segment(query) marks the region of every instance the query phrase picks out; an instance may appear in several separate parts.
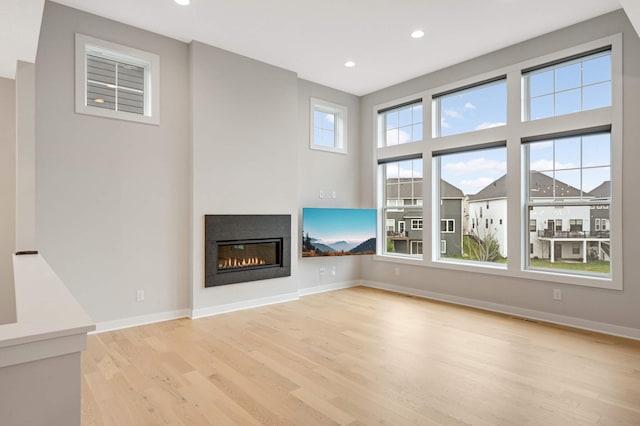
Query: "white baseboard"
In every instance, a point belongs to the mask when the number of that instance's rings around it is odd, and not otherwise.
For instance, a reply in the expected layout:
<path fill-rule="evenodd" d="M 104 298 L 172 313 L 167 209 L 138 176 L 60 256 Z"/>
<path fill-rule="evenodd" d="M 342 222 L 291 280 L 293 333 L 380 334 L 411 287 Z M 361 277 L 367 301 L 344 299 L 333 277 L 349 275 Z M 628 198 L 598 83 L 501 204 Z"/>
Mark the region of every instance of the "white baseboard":
<path fill-rule="evenodd" d="M 363 284 L 359 281 L 348 281 L 346 282 L 334 283 L 302 288 L 298 290 L 299 297 L 320 293 L 343 289 L 349 288 L 361 285 Z"/>
<path fill-rule="evenodd" d="M 290 293 L 274 296 L 248 300 L 222 305 L 196 309 L 191 312 L 191 318 L 194 319 L 242 310 L 291 301 L 299 299 L 298 292 Z"/>
<path fill-rule="evenodd" d="M 131 317 L 115 320 L 96 323 L 96 330 L 87 334 L 93 334 L 116 330 L 138 326 L 154 323 L 189 317 L 190 311 L 188 308 L 179 310 L 156 313 L 146 315 Z"/>
<path fill-rule="evenodd" d="M 532 319 L 580 329 L 612 335 L 636 340 L 640 340 L 640 329 L 632 328 L 551 313 L 473 299 L 449 295 L 417 289 L 409 288 L 385 283 L 369 281 L 364 281 L 360 284 L 367 287 L 374 288 L 435 300 L 506 314 L 524 318 Z"/>

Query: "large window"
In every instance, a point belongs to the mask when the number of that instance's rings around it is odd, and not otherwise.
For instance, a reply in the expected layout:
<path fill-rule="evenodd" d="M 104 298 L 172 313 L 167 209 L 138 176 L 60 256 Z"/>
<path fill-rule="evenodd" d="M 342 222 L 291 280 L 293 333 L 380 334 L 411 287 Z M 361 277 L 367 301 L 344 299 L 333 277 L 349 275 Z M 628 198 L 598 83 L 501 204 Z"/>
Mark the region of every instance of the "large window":
<path fill-rule="evenodd" d="M 380 146 L 390 146 L 420 141 L 423 139 L 423 110 L 422 101 L 418 100 L 405 105 L 379 111 L 379 120 L 381 133 Z"/>
<path fill-rule="evenodd" d="M 445 240 L 447 249 L 445 253 L 440 252 L 440 259 L 455 259 L 459 261 L 501 263 L 505 263 L 507 255 L 507 230 L 502 218 L 506 217 L 507 199 L 506 166 L 506 147 L 487 148 L 436 155 L 434 159 L 434 166 L 439 176 L 439 202 L 440 240 Z M 467 222 L 467 227 L 455 227 L 455 223 L 462 223 Z"/>
<path fill-rule="evenodd" d="M 384 216 L 386 243 L 383 249 L 384 253 L 391 254 L 413 256 L 422 256 L 423 224 L 422 208 L 423 200 L 422 194 L 423 166 L 421 157 L 408 160 L 383 162 L 380 166 L 382 180 L 384 184 L 383 204 L 382 209 Z M 409 230 L 405 230 L 403 225 L 402 229 L 389 226 L 390 223 L 406 223 L 410 223 Z"/>
<path fill-rule="evenodd" d="M 547 224 L 546 228 L 529 234 L 530 243 L 535 247 L 528 260 L 529 268 L 571 273 L 609 276 L 611 260 L 610 233 L 601 229 L 602 220 L 608 221 L 611 202 L 611 136 L 608 132 L 529 142 L 524 145 L 525 157 L 528 165 L 527 208 L 529 220 Z M 561 227 L 564 221 L 568 228 Z"/>
<path fill-rule="evenodd" d="M 439 87 L 427 87 L 423 92 L 376 107 L 378 122 L 375 158 L 380 170 L 379 201 L 385 219 L 394 219 L 395 228 L 386 230 L 386 241 L 377 252 L 382 255 L 403 254 L 412 256 L 421 240 L 425 258 L 405 260 L 426 266 L 612 289 L 622 289 L 621 237 L 622 89 L 622 37 L 618 34 L 501 68 L 497 70 Z M 410 118 L 418 105 L 422 114 L 430 115 L 430 120 Z M 393 255 L 376 258 L 397 262 Z M 420 124 L 419 137 L 415 137 L 414 126 Z M 401 220 L 407 224 L 401 231 L 397 225 Z M 424 212 L 422 192 L 417 193 L 418 186 L 424 189 Z"/>
<path fill-rule="evenodd" d="M 525 119 L 534 120 L 598 108 L 611 106 L 612 97 L 611 74 L 611 51 L 609 47 L 606 50 L 547 66 L 537 67 L 532 70 L 524 72 L 525 81 L 528 97 L 526 104 L 528 115 Z"/>
<path fill-rule="evenodd" d="M 80 34 L 76 34 L 76 112 L 80 113 L 152 124 L 159 124 L 159 56 L 124 46 L 100 40 Z"/>
<path fill-rule="evenodd" d="M 434 109 L 435 113 L 433 137 L 452 135 L 506 125 L 507 104 L 506 97 L 506 78 L 499 78 L 497 80 L 442 94 L 434 95 Z"/>

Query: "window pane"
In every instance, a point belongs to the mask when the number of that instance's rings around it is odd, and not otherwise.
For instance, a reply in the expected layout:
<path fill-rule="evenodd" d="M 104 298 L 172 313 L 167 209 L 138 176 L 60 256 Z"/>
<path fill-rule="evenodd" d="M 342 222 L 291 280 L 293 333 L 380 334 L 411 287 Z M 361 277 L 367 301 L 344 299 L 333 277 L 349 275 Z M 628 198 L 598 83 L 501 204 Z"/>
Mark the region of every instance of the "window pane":
<path fill-rule="evenodd" d="M 532 98 L 530 104 L 530 114 L 531 120 L 540 119 L 554 116 L 554 94 L 536 98 Z"/>
<path fill-rule="evenodd" d="M 610 231 L 603 229 L 602 222 L 608 223 L 611 196 L 610 133 L 595 134 L 528 143 L 525 147 L 526 158 L 529 163 L 528 208 L 529 233 L 526 243 L 530 249 L 529 267 L 535 269 L 549 269 L 575 274 L 610 275 Z M 543 162 L 549 164 L 551 168 L 542 172 L 536 168 Z M 550 149 L 553 149 L 554 161 L 549 161 Z"/>
<path fill-rule="evenodd" d="M 581 63 L 564 66 L 559 66 L 555 70 L 555 91 L 557 92 L 569 89 L 577 88 L 581 86 Z"/>
<path fill-rule="evenodd" d="M 583 101 L 582 109 L 587 110 L 610 106 L 611 104 L 611 82 L 606 82 L 598 84 L 584 87 L 583 92 Z"/>
<path fill-rule="evenodd" d="M 529 233 L 529 243 L 530 251 L 529 264 L 530 268 L 559 271 L 571 273 L 595 275 L 608 275 L 610 271 L 610 231 L 595 230 L 596 217 L 609 219 L 609 212 L 608 205 L 588 205 L 586 206 L 566 206 L 562 209 L 538 206 L 530 207 L 529 212 L 529 220 L 535 220 L 545 226 Z M 570 217 L 567 229 L 562 229 L 555 226 L 558 221 Z M 580 250 L 574 250 L 577 245 Z"/>
<path fill-rule="evenodd" d="M 567 91 L 564 92 L 556 93 L 555 100 L 555 115 L 562 115 L 581 111 L 581 93 L 580 89 L 575 89 Z"/>
<path fill-rule="evenodd" d="M 611 52 L 608 51 L 554 65 L 525 74 L 526 87 L 528 91 L 528 103 L 529 121 L 548 117 L 573 113 L 586 110 L 610 106 L 612 101 L 611 94 Z M 551 72 L 553 76 L 553 88 L 550 82 Z"/>
<path fill-rule="evenodd" d="M 583 64 L 583 85 L 589 85 L 595 83 L 609 81 L 611 80 L 611 55 L 607 54 L 590 60 L 585 60 Z"/>
<path fill-rule="evenodd" d="M 422 140 L 422 103 L 417 103 L 381 113 L 382 118 L 381 122 L 384 126 L 384 141 L 381 141 L 381 146 L 390 146 L 394 145 L 414 142 Z"/>
<path fill-rule="evenodd" d="M 554 92 L 554 76 L 552 71 L 547 71 L 545 72 L 540 72 L 531 74 L 529 81 L 530 89 L 530 93 L 531 97 L 537 97 L 542 95 L 551 94 Z"/>
<path fill-rule="evenodd" d="M 440 173 L 440 182 L 439 193 L 440 199 L 438 215 L 441 223 L 439 240 L 446 241 L 446 251 L 440 254 L 440 258 L 458 259 L 464 261 L 506 263 L 507 233 L 506 199 L 507 195 L 506 180 L 506 148 L 501 147 L 442 155 L 434 160 Z"/>
<path fill-rule="evenodd" d="M 388 163 L 381 165 L 385 185 L 384 204 L 383 210 L 385 222 L 386 244 L 383 252 L 388 253 L 417 256 L 422 256 L 422 231 L 423 227 L 422 206 L 422 159 L 415 159 Z M 392 229 L 390 223 L 394 224 Z"/>
<path fill-rule="evenodd" d="M 433 136 L 445 136 L 505 125 L 506 121 L 506 80 L 499 81 L 490 83 L 442 96 L 436 99 L 440 113 L 439 121 L 440 125 L 439 133 Z"/>

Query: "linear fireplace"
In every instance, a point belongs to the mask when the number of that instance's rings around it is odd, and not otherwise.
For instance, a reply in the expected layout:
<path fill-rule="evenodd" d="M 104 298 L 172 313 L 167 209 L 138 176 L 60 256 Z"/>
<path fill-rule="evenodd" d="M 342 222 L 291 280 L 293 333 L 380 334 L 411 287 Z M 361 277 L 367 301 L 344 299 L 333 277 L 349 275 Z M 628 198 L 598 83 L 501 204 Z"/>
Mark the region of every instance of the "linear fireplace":
<path fill-rule="evenodd" d="M 205 215 L 205 287 L 209 287 L 228 284 L 281 277 L 290 275 L 291 233 L 291 220 L 290 215 Z"/>

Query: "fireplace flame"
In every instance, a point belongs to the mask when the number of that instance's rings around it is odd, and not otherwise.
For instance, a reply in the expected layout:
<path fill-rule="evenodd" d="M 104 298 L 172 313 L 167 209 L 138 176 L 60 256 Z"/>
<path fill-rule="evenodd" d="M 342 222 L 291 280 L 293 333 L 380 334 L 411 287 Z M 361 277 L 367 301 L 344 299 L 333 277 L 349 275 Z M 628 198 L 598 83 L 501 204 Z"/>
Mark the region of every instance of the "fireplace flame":
<path fill-rule="evenodd" d="M 234 269 L 252 267 L 266 265 L 266 260 L 256 257 L 251 257 L 249 258 L 229 258 L 223 259 L 218 265 L 218 270 L 230 269 Z"/>

